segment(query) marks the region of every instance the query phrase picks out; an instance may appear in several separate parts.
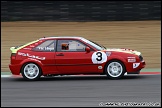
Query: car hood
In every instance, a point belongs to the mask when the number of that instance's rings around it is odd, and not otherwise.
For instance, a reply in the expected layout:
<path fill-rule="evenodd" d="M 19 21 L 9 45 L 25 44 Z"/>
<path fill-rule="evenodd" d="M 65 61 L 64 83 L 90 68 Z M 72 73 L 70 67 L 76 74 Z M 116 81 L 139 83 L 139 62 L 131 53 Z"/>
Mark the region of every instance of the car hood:
<path fill-rule="evenodd" d="M 105 50 L 103 51 L 107 51 L 120 52 L 125 53 L 134 54 L 139 56 L 139 55 L 142 53 L 134 50 L 123 48 L 108 48 Z"/>

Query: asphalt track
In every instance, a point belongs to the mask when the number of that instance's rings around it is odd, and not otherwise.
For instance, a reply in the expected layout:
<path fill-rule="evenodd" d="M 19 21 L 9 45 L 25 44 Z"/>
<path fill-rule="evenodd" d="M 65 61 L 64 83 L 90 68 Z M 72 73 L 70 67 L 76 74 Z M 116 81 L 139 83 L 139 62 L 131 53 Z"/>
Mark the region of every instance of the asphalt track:
<path fill-rule="evenodd" d="M 125 78 L 118 80 L 111 80 L 106 78 L 108 77 L 104 76 L 68 76 L 48 78 L 42 78 L 38 81 L 25 81 L 21 78 L 12 78 L 14 77 L 6 78 L 1 78 L 1 106 L 4 107 L 36 107 L 34 106 L 41 107 L 45 107 L 49 106 L 56 107 L 72 107 L 76 106 L 81 107 L 99 107 L 99 103 L 104 102 L 102 103 L 111 102 L 160 102 L 161 105 L 161 74 L 159 75 L 128 75 L 123 77 Z"/>

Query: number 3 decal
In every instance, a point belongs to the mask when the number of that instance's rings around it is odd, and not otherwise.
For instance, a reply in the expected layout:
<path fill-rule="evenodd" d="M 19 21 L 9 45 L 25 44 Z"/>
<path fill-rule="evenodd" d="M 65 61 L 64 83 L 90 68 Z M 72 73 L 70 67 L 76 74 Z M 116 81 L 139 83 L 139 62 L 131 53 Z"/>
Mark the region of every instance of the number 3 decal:
<path fill-rule="evenodd" d="M 102 53 L 101 52 L 97 52 L 96 55 L 99 56 L 95 59 L 98 61 L 101 61 L 102 59 Z"/>
<path fill-rule="evenodd" d="M 93 63 L 96 64 L 101 64 L 107 61 L 107 57 L 106 53 L 101 51 L 98 51 L 93 53 L 91 58 Z"/>

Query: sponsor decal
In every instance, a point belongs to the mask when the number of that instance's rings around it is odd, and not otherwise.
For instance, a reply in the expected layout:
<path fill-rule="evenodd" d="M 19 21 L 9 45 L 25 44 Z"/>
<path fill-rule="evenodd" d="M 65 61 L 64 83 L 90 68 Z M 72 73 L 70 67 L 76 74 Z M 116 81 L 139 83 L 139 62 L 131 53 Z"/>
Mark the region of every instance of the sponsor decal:
<path fill-rule="evenodd" d="M 140 64 L 141 63 L 133 63 L 133 68 L 137 68 Z"/>
<path fill-rule="evenodd" d="M 126 57 L 129 58 L 136 58 L 134 57 Z"/>
<path fill-rule="evenodd" d="M 55 50 L 53 49 L 55 48 L 45 47 L 36 47 L 40 50 L 51 51 Z"/>
<path fill-rule="evenodd" d="M 40 62 L 42 62 L 38 60 L 33 58 L 29 58 L 29 59 L 34 60 Z"/>
<path fill-rule="evenodd" d="M 18 52 L 18 55 L 24 56 L 37 59 L 41 60 L 45 60 L 45 57 L 42 57 L 33 55 L 26 53 Z"/>
<path fill-rule="evenodd" d="M 133 50 L 124 48 L 120 48 L 126 51 L 135 51 Z"/>
<path fill-rule="evenodd" d="M 107 61 L 107 57 L 106 53 L 101 51 L 98 51 L 93 53 L 91 58 L 94 65 L 95 64 L 101 64 Z"/>
<path fill-rule="evenodd" d="M 111 55 L 111 52 L 106 52 L 106 55 L 109 56 Z"/>
<path fill-rule="evenodd" d="M 136 59 L 135 58 L 132 58 L 128 59 L 128 62 L 136 62 Z"/>

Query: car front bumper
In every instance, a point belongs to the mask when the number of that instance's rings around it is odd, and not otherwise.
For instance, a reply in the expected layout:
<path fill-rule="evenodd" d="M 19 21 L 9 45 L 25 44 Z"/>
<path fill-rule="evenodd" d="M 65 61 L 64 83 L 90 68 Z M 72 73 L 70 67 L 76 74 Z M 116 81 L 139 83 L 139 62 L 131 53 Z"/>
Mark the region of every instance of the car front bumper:
<path fill-rule="evenodd" d="M 129 64 L 129 67 L 127 69 L 127 73 L 130 74 L 139 74 L 141 69 L 145 67 L 146 64 L 144 60 L 140 62 L 139 61 L 139 66 L 135 68 L 133 68 L 133 63 Z"/>

